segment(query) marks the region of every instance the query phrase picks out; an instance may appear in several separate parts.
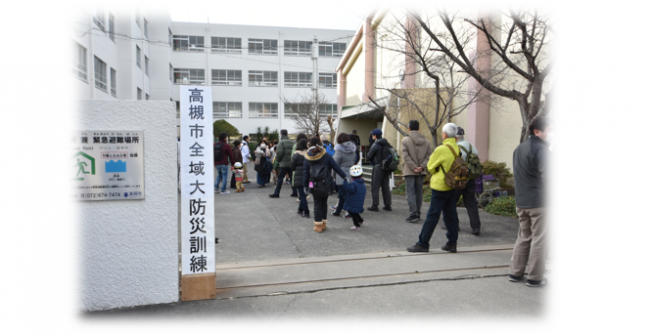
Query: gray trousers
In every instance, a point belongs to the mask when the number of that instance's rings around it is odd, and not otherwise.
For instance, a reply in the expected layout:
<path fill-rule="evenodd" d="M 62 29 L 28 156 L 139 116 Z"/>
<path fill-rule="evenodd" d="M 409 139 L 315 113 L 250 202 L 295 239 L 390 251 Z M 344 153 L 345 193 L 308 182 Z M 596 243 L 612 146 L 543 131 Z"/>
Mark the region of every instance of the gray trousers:
<path fill-rule="evenodd" d="M 476 192 L 476 185 L 475 180 L 469 180 L 466 185 L 466 187 L 461 190 L 456 191 L 454 200 L 456 203 L 462 194 L 463 198 L 463 203 L 467 210 L 470 221 L 470 225 L 472 229 L 480 229 L 481 226 L 478 209 L 478 205 L 475 192 Z"/>
<path fill-rule="evenodd" d="M 381 169 L 381 165 L 374 165 L 373 168 L 372 175 L 371 190 L 372 196 L 373 206 L 379 206 L 379 191 L 381 187 L 383 197 L 384 205 L 389 207 L 391 204 L 391 195 L 390 188 L 389 184 L 390 172 L 385 172 Z"/>
<path fill-rule="evenodd" d="M 514 247 L 510 263 L 509 274 L 515 276 L 523 276 L 527 264 L 529 269 L 527 278 L 530 280 L 542 280 L 544 276 L 546 255 L 546 235 L 545 208 L 534 208 L 524 209 L 516 207 L 516 211 L 519 218 L 520 227 L 517 240 Z"/>
<path fill-rule="evenodd" d="M 404 176 L 406 191 L 406 198 L 409 208 L 409 217 L 420 217 L 421 213 L 420 211 L 421 209 L 423 198 L 423 183 L 424 175 L 411 175 L 409 176 Z"/>

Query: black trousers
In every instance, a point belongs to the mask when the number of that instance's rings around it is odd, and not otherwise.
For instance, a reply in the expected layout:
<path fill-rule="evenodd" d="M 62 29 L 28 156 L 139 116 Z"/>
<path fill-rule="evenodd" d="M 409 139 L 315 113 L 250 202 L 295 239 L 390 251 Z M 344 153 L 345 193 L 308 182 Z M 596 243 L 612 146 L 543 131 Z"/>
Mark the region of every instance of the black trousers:
<path fill-rule="evenodd" d="M 350 213 L 350 215 L 352 218 L 354 226 L 359 227 L 361 222 L 362 224 L 364 221 L 360 215 L 359 213 Z"/>
<path fill-rule="evenodd" d="M 316 222 L 320 222 L 324 220 L 327 220 L 327 197 L 321 198 L 314 197 L 314 207 L 313 211 L 314 215 L 314 221 Z"/>
<path fill-rule="evenodd" d="M 277 180 L 276 187 L 274 193 L 274 195 L 279 195 L 282 186 L 284 181 L 285 175 L 289 175 L 289 180 L 291 183 L 291 175 L 290 168 L 286 167 L 288 168 L 280 168 L 279 174 Z M 292 187 L 292 195 L 297 195 L 297 191 L 295 187 Z"/>
<path fill-rule="evenodd" d="M 389 183 L 390 176 L 390 172 L 386 172 L 381 169 L 381 165 L 374 165 L 373 168 L 372 175 L 371 190 L 373 206 L 379 206 L 379 191 L 381 187 L 383 201 L 385 206 L 391 206 L 391 195 Z"/>
<path fill-rule="evenodd" d="M 472 229 L 480 229 L 481 224 L 478 209 L 478 205 L 475 192 L 476 192 L 476 185 L 475 180 L 469 180 L 467 183 L 465 188 L 461 190 L 456 190 L 454 199 L 454 203 L 458 202 L 461 195 L 463 196 L 463 201 L 468 213 L 470 220 L 470 225 Z"/>

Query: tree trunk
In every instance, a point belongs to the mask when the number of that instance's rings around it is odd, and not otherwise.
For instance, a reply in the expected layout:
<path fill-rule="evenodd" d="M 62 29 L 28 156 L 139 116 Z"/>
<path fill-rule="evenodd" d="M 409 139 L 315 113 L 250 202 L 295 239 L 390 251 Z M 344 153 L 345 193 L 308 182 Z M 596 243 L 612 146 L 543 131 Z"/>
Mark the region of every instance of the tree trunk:
<path fill-rule="evenodd" d="M 430 128 L 430 131 L 432 136 L 433 150 L 438 146 L 437 137 L 437 129 L 435 128 Z"/>

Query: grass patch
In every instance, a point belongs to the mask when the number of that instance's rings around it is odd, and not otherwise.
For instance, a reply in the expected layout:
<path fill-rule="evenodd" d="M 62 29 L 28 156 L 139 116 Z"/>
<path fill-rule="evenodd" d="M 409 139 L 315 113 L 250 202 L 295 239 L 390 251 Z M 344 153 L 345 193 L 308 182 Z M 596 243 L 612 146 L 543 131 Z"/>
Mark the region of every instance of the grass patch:
<path fill-rule="evenodd" d="M 516 204 L 514 196 L 509 196 L 505 197 L 498 197 L 493 199 L 483 210 L 487 212 L 493 214 L 498 215 L 515 218 L 517 217 L 516 210 Z"/>

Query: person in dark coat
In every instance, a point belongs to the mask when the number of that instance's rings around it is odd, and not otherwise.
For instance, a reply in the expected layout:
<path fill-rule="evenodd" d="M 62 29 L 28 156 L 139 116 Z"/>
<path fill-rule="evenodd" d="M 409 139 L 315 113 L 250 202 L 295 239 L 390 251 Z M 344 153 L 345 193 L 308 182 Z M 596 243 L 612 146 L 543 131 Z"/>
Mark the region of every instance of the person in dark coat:
<path fill-rule="evenodd" d="M 299 201 L 298 214 L 302 214 L 302 217 L 309 218 L 309 213 L 308 204 L 304 190 L 303 177 L 305 155 L 307 152 L 307 139 L 300 139 L 296 144 L 295 150 L 290 165 L 292 185 L 299 193 Z"/>
<path fill-rule="evenodd" d="M 309 186 L 310 178 L 310 169 L 313 164 L 318 164 L 323 163 L 328 169 L 332 169 L 343 178 L 348 177 L 321 145 L 321 141 L 317 136 L 310 139 L 310 146 L 305 157 L 303 175 L 303 186 Z M 327 196 L 323 197 L 314 196 L 314 231 L 320 233 L 326 229 L 327 215 Z"/>
<path fill-rule="evenodd" d="M 339 187 L 342 195 L 345 200 L 343 207 L 346 211 L 348 211 L 353 221 L 354 226 L 351 227 L 352 230 L 358 231 L 364 222 L 363 218 L 359 215 L 365 210 L 363 209 L 366 192 L 366 187 L 362 176 L 363 172 L 361 167 L 357 165 L 353 165 L 350 169 L 350 174 L 352 177 L 352 182 L 348 184 L 347 180 Z"/>
<path fill-rule="evenodd" d="M 379 211 L 378 207 L 379 203 L 379 192 L 381 188 L 384 205 L 383 209 L 387 211 L 392 211 L 391 206 L 391 190 L 389 185 L 390 177 L 390 172 L 385 171 L 380 167 L 383 159 L 383 152 L 386 146 L 390 147 L 391 146 L 385 138 L 382 138 L 382 130 L 376 129 L 371 132 L 372 136 L 375 140 L 367 155 L 367 160 L 373 164 L 371 185 L 372 201 L 372 206 L 367 209 L 370 211 Z"/>

